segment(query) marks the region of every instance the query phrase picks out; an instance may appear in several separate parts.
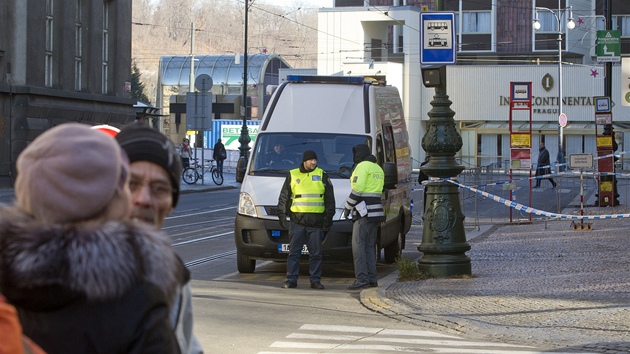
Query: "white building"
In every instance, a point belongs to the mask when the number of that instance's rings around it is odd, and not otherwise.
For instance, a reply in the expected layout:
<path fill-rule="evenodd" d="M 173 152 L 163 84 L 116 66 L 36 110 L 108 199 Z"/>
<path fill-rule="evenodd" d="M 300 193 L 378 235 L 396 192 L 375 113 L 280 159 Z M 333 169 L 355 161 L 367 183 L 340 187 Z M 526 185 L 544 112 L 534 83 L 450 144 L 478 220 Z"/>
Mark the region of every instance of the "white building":
<path fill-rule="evenodd" d="M 515 61 L 507 59 L 520 57 L 514 53 L 506 54 L 497 47 L 500 29 L 497 25 L 499 16 L 495 0 L 487 11 L 490 19 L 487 50 L 474 50 L 460 45 L 467 42 L 462 24 L 458 23 L 458 64 L 447 67 L 447 92 L 451 100 L 456 122 L 464 144 L 458 156 L 466 167 L 501 163 L 510 158 L 509 129 L 509 99 L 511 82 L 531 82 L 533 95 L 532 156 L 535 160 L 539 140 L 544 140 L 552 156 L 556 156 L 558 148 L 558 86 L 560 82 L 557 39 L 551 45 L 542 43 L 543 38 L 557 38 L 557 34 L 544 25 L 541 33 L 536 33 L 531 25 L 535 14 L 533 2 L 524 10 L 527 18 L 520 21 L 519 33 L 528 32 L 531 39 L 527 56 Z M 383 7 L 366 6 L 362 7 L 340 7 L 320 9 L 318 20 L 318 75 L 361 75 L 378 77 L 399 88 L 404 103 L 415 167 L 425 158 L 420 142 L 425 133 L 434 90 L 426 88 L 421 83 L 420 50 L 420 8 L 408 6 Z M 576 22 L 581 19 L 574 30 L 564 30 L 562 76 L 564 112 L 568 117 L 568 124 L 563 130 L 563 144 L 566 156 L 575 153 L 596 153 L 593 96 L 604 96 L 604 66 L 596 63 L 594 47 L 597 25 L 595 15 L 595 2 L 590 0 L 575 0 L 570 3 L 574 10 Z M 613 117 L 620 152 L 630 149 L 630 136 L 624 139 L 630 130 L 630 107 L 622 105 L 625 92 L 621 85 L 621 65 L 616 63 L 613 67 L 612 89 Z M 513 130 L 529 129 L 529 114 L 514 111 Z M 457 18 L 465 18 L 468 13 L 460 0 Z M 485 56 L 492 65 L 466 65 L 482 63 Z M 624 141 L 629 141 L 628 147 L 623 146 Z M 541 16 L 541 22 L 550 18 Z"/>

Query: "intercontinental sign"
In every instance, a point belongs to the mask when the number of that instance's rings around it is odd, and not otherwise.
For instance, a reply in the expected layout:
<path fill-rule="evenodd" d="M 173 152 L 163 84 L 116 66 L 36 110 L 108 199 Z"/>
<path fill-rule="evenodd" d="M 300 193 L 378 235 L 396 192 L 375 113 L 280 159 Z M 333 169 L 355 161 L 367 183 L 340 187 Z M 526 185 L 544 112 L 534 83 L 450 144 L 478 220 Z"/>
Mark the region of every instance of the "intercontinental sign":
<path fill-rule="evenodd" d="M 558 115 L 558 97 L 548 97 L 532 96 L 532 113 L 547 114 L 551 114 Z M 594 106 L 594 97 L 579 96 L 577 97 L 563 97 L 563 106 Z M 510 100 L 509 96 L 500 96 L 499 97 L 499 106 L 510 106 Z"/>
<path fill-rule="evenodd" d="M 564 112 L 558 112 L 559 107 L 558 96 L 546 97 L 536 96 L 532 96 L 532 114 L 549 114 L 558 115 Z M 565 96 L 562 100 L 563 106 L 594 106 L 594 98 L 585 96 Z M 540 85 L 547 92 L 551 92 L 555 86 L 555 80 L 551 74 L 547 73 L 541 78 Z M 499 106 L 510 106 L 510 100 L 509 96 L 499 96 Z"/>

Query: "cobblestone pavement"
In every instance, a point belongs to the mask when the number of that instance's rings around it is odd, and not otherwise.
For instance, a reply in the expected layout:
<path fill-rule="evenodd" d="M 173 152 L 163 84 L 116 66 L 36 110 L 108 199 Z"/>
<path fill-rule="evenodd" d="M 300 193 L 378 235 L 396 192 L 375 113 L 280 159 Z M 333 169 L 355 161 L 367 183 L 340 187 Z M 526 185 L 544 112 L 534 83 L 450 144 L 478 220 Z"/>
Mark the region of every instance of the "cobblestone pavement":
<path fill-rule="evenodd" d="M 468 241 L 472 248 L 467 254 L 471 260 L 473 277 L 446 278 L 404 282 L 396 282 L 397 274 L 389 275 L 378 289 L 370 289 L 362 291 L 361 300 L 365 306 L 383 314 L 426 327 L 470 338 L 529 345 L 555 350 L 583 352 L 630 353 L 630 219 L 625 219 L 592 220 L 592 230 L 574 230 L 570 221 L 553 221 L 529 225 L 514 225 L 494 226 Z"/>

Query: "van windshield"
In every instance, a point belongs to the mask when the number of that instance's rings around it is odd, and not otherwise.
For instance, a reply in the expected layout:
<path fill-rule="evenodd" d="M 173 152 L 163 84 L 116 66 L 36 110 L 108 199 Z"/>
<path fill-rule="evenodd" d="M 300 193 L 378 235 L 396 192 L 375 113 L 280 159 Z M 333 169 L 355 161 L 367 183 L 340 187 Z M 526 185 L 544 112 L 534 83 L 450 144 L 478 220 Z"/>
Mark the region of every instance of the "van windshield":
<path fill-rule="evenodd" d="M 354 166 L 352 148 L 358 144 L 365 144 L 372 145 L 370 136 L 315 133 L 261 133 L 257 135 L 254 148 L 252 152 L 252 160 L 249 173 L 253 175 L 274 175 L 279 174 L 284 175 L 288 171 L 298 167 L 302 161 L 303 151 L 312 150 L 316 152 L 318 158 L 317 162 L 318 166 L 327 172 L 331 178 L 349 178 Z"/>

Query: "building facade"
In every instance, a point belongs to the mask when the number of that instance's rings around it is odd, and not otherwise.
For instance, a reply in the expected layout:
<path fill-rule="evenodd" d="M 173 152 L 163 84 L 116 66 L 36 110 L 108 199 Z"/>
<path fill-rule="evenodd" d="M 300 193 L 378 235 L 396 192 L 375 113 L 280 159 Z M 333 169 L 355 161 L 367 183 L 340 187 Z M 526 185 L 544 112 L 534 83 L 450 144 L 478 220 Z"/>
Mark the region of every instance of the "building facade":
<path fill-rule="evenodd" d="M 464 144 L 458 156 L 466 167 L 502 163 L 509 159 L 509 102 L 510 81 L 531 82 L 535 98 L 532 113 L 533 128 L 532 145 L 544 140 L 553 157 L 558 149 L 559 86 L 563 86 L 563 113 L 567 114 L 569 123 L 564 130 L 563 147 L 565 154 L 594 152 L 595 148 L 594 110 L 592 96 L 604 96 L 605 66 L 597 61 L 595 46 L 597 31 L 605 28 L 603 3 L 593 0 L 482 0 L 478 1 L 444 0 L 444 9 L 455 14 L 457 63 L 447 67 L 447 89 Z M 321 9 L 319 13 L 318 75 L 363 75 L 380 77 L 401 90 L 416 168 L 424 158 L 421 140 L 425 133 L 434 89 L 424 88 L 421 81 L 420 50 L 420 12 L 434 10 L 435 0 L 337 0 L 333 8 Z M 613 120 L 621 151 L 630 123 L 630 107 L 622 105 L 621 63 L 612 63 L 612 82 Z M 630 56 L 630 2 L 614 1 L 612 5 L 612 28 L 621 31 L 621 57 Z M 536 17 L 542 26 L 538 31 L 532 27 Z M 570 30 L 566 24 L 571 17 L 576 27 Z M 529 120 L 519 115 L 516 120 Z M 559 71 L 560 52 L 562 67 Z"/>
<path fill-rule="evenodd" d="M 12 186 L 15 176 L 15 162 L 21 151 L 42 132 L 56 125 L 67 122 L 81 122 L 92 125 L 107 124 L 119 127 L 134 120 L 136 115 L 130 93 L 131 65 L 131 2 L 106 0 L 4 0 L 0 9 L 0 22 L 2 26 L 0 33 L 0 187 Z"/>

